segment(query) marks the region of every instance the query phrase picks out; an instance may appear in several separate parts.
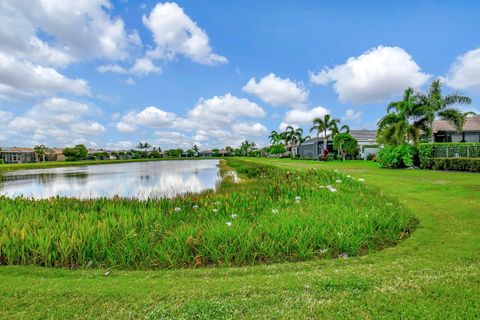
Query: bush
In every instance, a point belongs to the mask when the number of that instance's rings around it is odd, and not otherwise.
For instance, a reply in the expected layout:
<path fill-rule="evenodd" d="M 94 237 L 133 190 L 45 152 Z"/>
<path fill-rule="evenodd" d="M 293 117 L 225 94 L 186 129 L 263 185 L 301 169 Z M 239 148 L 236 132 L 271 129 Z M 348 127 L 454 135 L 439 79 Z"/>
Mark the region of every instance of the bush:
<path fill-rule="evenodd" d="M 369 154 L 368 154 L 366 159 L 370 161 L 374 161 L 374 163 L 377 159 L 376 160 L 377 156 L 377 155 L 373 153 Z"/>
<path fill-rule="evenodd" d="M 430 158 L 429 161 L 430 168 L 436 170 L 450 170 L 463 171 L 476 172 L 480 172 L 480 158 Z"/>
<path fill-rule="evenodd" d="M 446 166 L 443 160 L 435 161 L 435 159 L 476 159 L 480 158 L 480 143 L 424 143 L 419 146 L 419 157 L 420 167 L 430 169 L 434 168 L 435 165 L 441 167 Z M 455 163 L 463 163 L 463 161 L 458 161 Z M 472 170 L 464 170 L 468 172 Z"/>
<path fill-rule="evenodd" d="M 382 167 L 389 168 L 401 168 L 412 167 L 414 164 L 418 154 L 418 149 L 408 144 L 400 144 L 402 145 L 387 146 L 379 151 L 377 156 L 377 160 Z"/>

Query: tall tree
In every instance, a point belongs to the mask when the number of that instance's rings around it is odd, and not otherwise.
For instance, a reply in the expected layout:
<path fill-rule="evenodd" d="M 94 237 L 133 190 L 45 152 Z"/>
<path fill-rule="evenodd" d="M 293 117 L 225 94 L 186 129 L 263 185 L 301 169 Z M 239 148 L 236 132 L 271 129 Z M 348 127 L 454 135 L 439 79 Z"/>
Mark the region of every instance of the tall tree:
<path fill-rule="evenodd" d="M 416 94 L 416 102 L 418 106 L 415 111 L 418 118 L 417 122 L 422 124 L 429 141 L 433 141 L 433 121 L 437 118 L 448 121 L 456 130 L 459 134 L 463 130 L 463 126 L 465 122 L 465 115 L 458 109 L 450 106 L 461 104 L 470 104 L 472 100 L 468 97 L 462 96 L 457 93 L 444 96 L 442 94 L 442 85 L 439 79 L 432 82 L 427 93 L 420 92 Z"/>
<path fill-rule="evenodd" d="M 193 149 L 193 151 L 197 154 L 198 154 L 199 150 L 198 146 L 195 144 L 192 149 Z"/>
<path fill-rule="evenodd" d="M 45 161 L 46 153 L 47 148 L 43 144 L 41 145 L 35 145 L 34 148 L 35 158 L 36 156 L 37 161 Z"/>
<path fill-rule="evenodd" d="M 356 139 L 352 137 L 349 133 L 338 133 L 333 139 L 333 145 L 336 150 L 338 150 L 339 153 L 342 157 L 343 161 L 345 161 L 346 155 L 349 154 L 353 154 L 357 151 L 358 145 L 358 143 Z"/>
<path fill-rule="evenodd" d="M 420 111 L 418 110 L 419 106 L 418 104 L 412 88 L 407 88 L 404 93 L 402 100 L 390 103 L 387 108 L 387 115 L 386 115 L 378 121 L 377 138 L 378 142 L 389 145 L 396 144 L 402 144 L 410 142 L 413 142 L 415 145 L 419 143 L 420 131 L 421 128 L 425 128 L 424 119 L 417 120 Z"/>
<path fill-rule="evenodd" d="M 339 119 L 330 118 L 332 117 L 328 114 L 321 118 L 315 118 L 313 121 L 313 126 L 311 127 L 310 132 L 315 131 L 317 131 L 317 137 L 320 137 L 320 133 L 323 133 L 324 145 L 323 144 L 325 150 L 327 148 L 328 138 L 330 136 L 329 132 L 332 133 L 338 128 L 338 123 L 339 125 L 340 121 Z"/>
<path fill-rule="evenodd" d="M 269 138 L 269 140 L 272 145 L 276 145 L 277 144 L 283 139 L 281 133 L 280 135 L 277 131 L 273 130 L 270 134 L 268 138 Z"/>

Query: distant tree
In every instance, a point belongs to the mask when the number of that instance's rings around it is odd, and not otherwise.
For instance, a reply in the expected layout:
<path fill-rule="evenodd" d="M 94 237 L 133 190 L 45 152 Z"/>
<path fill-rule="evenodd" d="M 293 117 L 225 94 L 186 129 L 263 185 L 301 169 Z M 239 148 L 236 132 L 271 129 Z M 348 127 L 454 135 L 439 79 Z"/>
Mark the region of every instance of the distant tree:
<path fill-rule="evenodd" d="M 280 154 L 284 154 L 286 151 L 285 146 L 282 144 L 275 144 L 277 145 L 272 145 L 269 149 L 269 153 L 272 154 L 276 155 Z"/>
<path fill-rule="evenodd" d="M 137 149 L 140 149 L 142 152 L 143 157 L 146 158 L 148 155 L 148 151 L 151 147 L 151 145 L 147 142 L 143 143 L 141 142 L 137 145 Z"/>
<path fill-rule="evenodd" d="M 418 92 L 415 96 L 415 101 L 418 106 L 416 109 L 418 120 L 416 120 L 424 125 L 424 129 L 429 141 L 433 141 L 433 121 L 437 118 L 448 121 L 456 130 L 458 133 L 462 132 L 465 121 L 465 115 L 460 110 L 451 107 L 452 105 L 463 104 L 469 104 L 473 101 L 468 97 L 459 95 L 457 92 L 446 96 L 442 96 L 442 85 L 439 79 L 432 82 L 427 93 Z"/>
<path fill-rule="evenodd" d="M 271 144 L 274 145 L 278 144 L 283 138 L 281 134 L 274 130 L 272 130 L 268 138 Z"/>
<path fill-rule="evenodd" d="M 76 150 L 77 155 L 77 159 L 82 160 L 88 157 L 88 151 L 86 147 L 82 144 L 77 144 L 74 149 Z"/>
<path fill-rule="evenodd" d="M 195 144 L 192 149 L 194 149 L 192 150 L 196 153 L 194 154 L 198 154 L 199 150 L 199 147 Z"/>
<path fill-rule="evenodd" d="M 329 132 L 331 133 L 337 128 L 340 121 L 339 119 L 334 119 L 328 114 L 327 114 L 322 118 L 315 118 L 313 121 L 313 125 L 310 130 L 310 132 L 315 131 L 317 131 L 317 137 L 320 137 L 320 133 L 323 133 L 324 144 L 323 145 L 324 149 L 326 149 L 328 144 L 328 137 L 330 136 Z"/>
<path fill-rule="evenodd" d="M 189 149 L 187 150 L 187 154 L 189 157 L 193 157 L 195 155 L 195 151 L 193 149 Z"/>
<path fill-rule="evenodd" d="M 78 159 L 77 158 L 77 150 L 76 152 L 75 148 L 67 147 L 63 149 L 63 154 L 66 158 L 66 159 L 70 161 Z"/>
<path fill-rule="evenodd" d="M 166 155 L 169 157 L 181 157 L 179 156 L 183 153 L 183 149 L 177 148 L 179 149 L 170 149 L 166 151 Z"/>
<path fill-rule="evenodd" d="M 240 150 L 242 150 L 243 155 L 248 156 L 249 156 L 252 149 L 256 144 L 252 140 L 252 142 L 247 141 L 249 140 L 244 140 L 246 141 L 242 142 L 241 147 L 240 145 Z"/>
<path fill-rule="evenodd" d="M 412 88 L 407 88 L 404 92 L 402 100 L 393 102 L 390 103 L 387 108 L 387 114 L 377 122 L 377 141 L 382 144 L 391 145 L 403 144 L 411 142 L 416 145 L 420 140 L 420 130 L 422 129 L 426 130 L 426 123 L 421 118 L 419 121 L 417 115 L 420 114 L 419 108 Z"/>
<path fill-rule="evenodd" d="M 335 135 L 333 139 L 333 145 L 334 147 L 339 153 L 342 157 L 343 161 L 345 161 L 346 155 L 349 154 L 353 154 L 357 151 L 358 145 L 358 144 L 357 140 L 348 133 L 340 133 Z"/>
<path fill-rule="evenodd" d="M 45 161 L 47 148 L 43 144 L 41 145 L 36 145 L 34 146 L 34 150 L 36 161 Z"/>

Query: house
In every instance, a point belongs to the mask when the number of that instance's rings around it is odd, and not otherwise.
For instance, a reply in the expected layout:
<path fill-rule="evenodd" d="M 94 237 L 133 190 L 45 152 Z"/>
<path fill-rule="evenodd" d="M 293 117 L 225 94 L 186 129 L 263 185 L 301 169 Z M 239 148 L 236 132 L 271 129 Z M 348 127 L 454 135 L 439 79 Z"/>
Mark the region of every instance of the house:
<path fill-rule="evenodd" d="M 364 129 L 360 130 L 351 130 L 350 133 L 358 142 L 359 147 L 361 155 L 365 159 L 370 154 L 376 154 L 378 150 L 378 146 L 376 144 L 376 130 L 367 130 Z M 316 137 L 306 141 L 300 145 L 298 149 L 298 153 L 301 158 L 310 159 L 318 159 L 323 153 L 324 137 Z M 332 139 L 329 136 L 327 143 L 327 149 L 330 153 L 334 152 Z"/>
<path fill-rule="evenodd" d="M 48 149 L 46 153 L 46 160 L 49 161 L 65 161 L 66 159 L 66 158 L 63 154 L 63 149 L 61 148 L 51 148 L 53 149 Z"/>
<path fill-rule="evenodd" d="M 434 142 L 480 142 L 480 115 L 466 117 L 466 121 L 464 125 L 462 133 L 457 133 L 453 126 L 445 120 L 438 120 L 434 121 L 432 126 L 434 138 Z"/>
<path fill-rule="evenodd" d="M 199 151 L 198 154 L 199 157 L 212 157 L 213 153 L 211 150 L 202 150 L 204 151 Z"/>
<path fill-rule="evenodd" d="M 18 148 L 14 147 L 12 148 L 8 148 L 2 149 L 1 153 L 1 157 L 4 163 L 22 163 L 35 162 L 35 153 L 33 148 Z"/>

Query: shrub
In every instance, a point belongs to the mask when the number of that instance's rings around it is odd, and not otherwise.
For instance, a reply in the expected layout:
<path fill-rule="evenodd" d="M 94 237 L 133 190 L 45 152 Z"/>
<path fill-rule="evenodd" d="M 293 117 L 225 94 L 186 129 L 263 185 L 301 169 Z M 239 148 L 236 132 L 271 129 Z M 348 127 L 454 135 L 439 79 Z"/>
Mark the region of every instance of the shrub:
<path fill-rule="evenodd" d="M 374 163 L 377 159 L 377 154 L 373 153 L 369 154 L 368 154 L 366 159 L 370 161 L 374 161 Z"/>
<path fill-rule="evenodd" d="M 389 168 L 404 168 L 413 166 L 418 153 L 418 150 L 414 147 L 408 144 L 402 144 L 400 145 L 387 146 L 379 151 L 377 156 L 377 160 L 382 167 Z"/>
<path fill-rule="evenodd" d="M 480 172 L 480 158 L 430 158 L 429 161 L 430 168 L 437 170 L 450 170 L 463 171 L 476 172 Z"/>
<path fill-rule="evenodd" d="M 476 159 L 480 158 L 480 143 L 424 143 L 419 146 L 419 161 L 421 167 L 430 169 L 436 166 L 443 167 L 444 160 L 436 161 L 433 159 L 460 159 L 464 158 L 467 159 L 472 158 Z M 464 163 L 461 161 L 457 161 L 457 163 Z M 472 170 L 464 170 L 468 172 Z M 456 170 L 451 168 L 450 170 Z"/>

